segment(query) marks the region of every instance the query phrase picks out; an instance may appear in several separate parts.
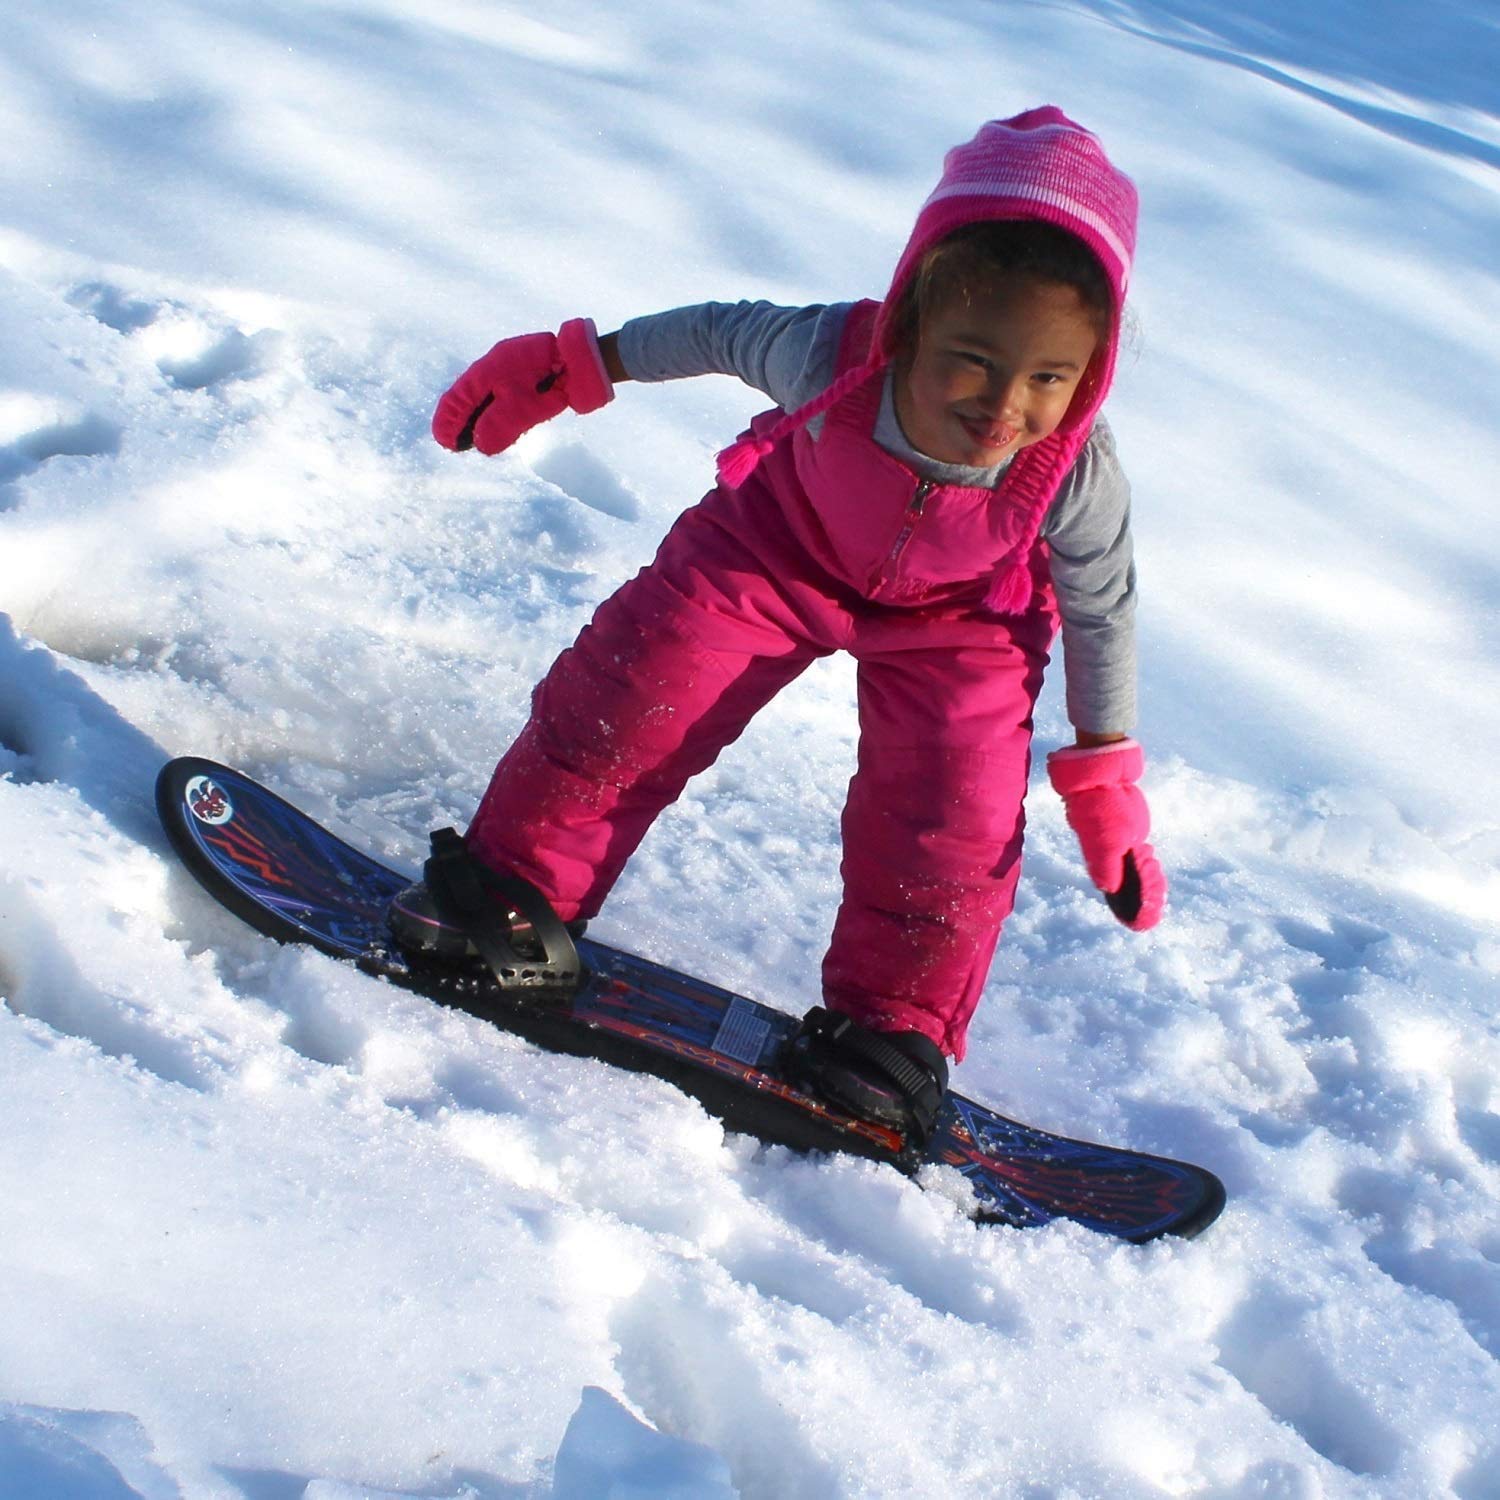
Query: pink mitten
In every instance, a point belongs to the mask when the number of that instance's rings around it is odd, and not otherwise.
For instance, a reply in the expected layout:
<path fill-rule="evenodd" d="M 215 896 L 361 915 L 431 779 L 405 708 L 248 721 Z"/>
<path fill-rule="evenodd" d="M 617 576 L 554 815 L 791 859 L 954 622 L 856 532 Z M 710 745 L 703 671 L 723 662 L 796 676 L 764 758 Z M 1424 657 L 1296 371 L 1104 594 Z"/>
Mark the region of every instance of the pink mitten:
<path fill-rule="evenodd" d="M 433 437 L 443 446 L 458 452 L 474 447 L 488 456 L 504 451 L 529 429 L 569 408 L 583 415 L 597 409 L 613 398 L 613 384 L 605 367 L 592 320 L 575 319 L 565 323 L 555 336 L 548 333 L 527 334 L 501 341 L 467 369 L 439 400 L 432 422 Z"/>
<path fill-rule="evenodd" d="M 1089 874 L 1119 921 L 1133 930 L 1144 931 L 1158 923 L 1165 903 L 1167 881 L 1149 843 L 1145 842 L 1150 826 L 1146 800 L 1136 784 L 1144 769 L 1143 750 L 1135 740 L 1125 739 L 1094 747 L 1074 747 L 1052 752 L 1047 761 L 1049 778 L 1064 802 L 1067 819 L 1079 840 Z"/>

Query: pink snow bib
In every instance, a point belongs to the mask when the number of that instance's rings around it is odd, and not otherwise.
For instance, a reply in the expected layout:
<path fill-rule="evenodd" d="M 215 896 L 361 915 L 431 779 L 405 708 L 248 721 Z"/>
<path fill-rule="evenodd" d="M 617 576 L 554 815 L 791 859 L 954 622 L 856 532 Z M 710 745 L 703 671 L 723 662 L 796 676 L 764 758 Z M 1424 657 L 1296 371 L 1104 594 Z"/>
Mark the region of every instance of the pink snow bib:
<path fill-rule="evenodd" d="M 801 427 L 765 457 L 749 483 L 770 487 L 800 542 L 820 564 L 872 602 L 910 606 L 963 603 L 982 604 L 996 576 L 1034 533 L 1028 506 L 1010 497 L 1004 482 L 996 489 L 944 485 L 924 480 L 872 439 L 883 389 L 878 375 L 852 391 L 824 414 L 818 436 Z M 880 304 L 866 300 L 851 309 L 841 339 L 835 379 L 865 361 Z M 1029 560 L 1035 585 L 1050 594 L 1043 543 Z M 775 410 L 755 418 L 750 431 L 758 437 L 769 431 L 783 415 Z"/>

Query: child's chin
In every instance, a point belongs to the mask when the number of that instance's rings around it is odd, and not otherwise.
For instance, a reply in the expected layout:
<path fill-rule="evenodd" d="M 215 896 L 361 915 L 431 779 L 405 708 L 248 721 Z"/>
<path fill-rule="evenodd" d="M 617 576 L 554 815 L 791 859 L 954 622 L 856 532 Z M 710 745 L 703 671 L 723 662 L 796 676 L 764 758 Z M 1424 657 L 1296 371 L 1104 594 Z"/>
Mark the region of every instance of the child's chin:
<path fill-rule="evenodd" d="M 971 468 L 985 469 L 992 468 L 1003 462 L 1012 450 L 1011 444 L 993 448 L 970 443 L 961 452 L 957 452 L 946 461 L 951 463 Z"/>

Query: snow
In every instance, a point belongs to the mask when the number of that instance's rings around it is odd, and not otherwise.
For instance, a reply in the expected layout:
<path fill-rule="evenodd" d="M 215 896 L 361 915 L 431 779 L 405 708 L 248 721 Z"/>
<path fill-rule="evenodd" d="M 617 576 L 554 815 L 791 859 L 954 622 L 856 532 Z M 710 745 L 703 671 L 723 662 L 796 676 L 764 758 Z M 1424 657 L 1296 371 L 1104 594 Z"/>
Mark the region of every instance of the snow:
<path fill-rule="evenodd" d="M 1484 0 L 1224 4 L 1221 0 L 769 0 L 754 6 L 455 0 L 161 0 L 149 7 L 16 3 L 0 63 L 0 623 L 0 1493 L 22 1497 L 350 1500 L 354 1497 L 1214 1497 L 1500 1497 L 1500 776 L 1500 531 L 1494 526 L 1500 38 Z M 1142 574 L 1143 722 L 1157 845 L 1174 881 L 1169 921 L 1139 938 L 1109 920 L 1045 784 L 1032 795 L 1027 871 L 957 1083 L 1036 1124 L 1202 1161 L 1225 1177 L 1231 1205 L 1202 1239 L 1132 1248 L 1063 1224 L 1028 1233 L 973 1227 L 953 1202 L 870 1164 L 758 1149 L 664 1084 L 544 1053 L 309 953 L 277 949 L 214 907 L 176 866 L 151 809 L 156 768 L 179 752 L 233 762 L 388 859 L 414 865 L 429 827 L 466 820 L 536 678 L 607 593 L 645 561 L 757 399 L 723 379 L 631 387 L 590 419 L 561 418 L 495 462 L 443 454 L 425 435 L 434 395 L 497 336 L 718 297 L 805 302 L 880 292 L 943 152 L 981 121 L 1050 99 L 1096 128 L 1143 190 L 1137 338 L 1109 408 L 1135 492 Z M 790 688 L 654 830 L 596 927 L 602 937 L 802 1009 L 837 901 L 837 815 L 853 754 L 852 677 L 834 660 Z M 1038 714 L 1041 745 L 1065 735 L 1057 680 Z"/>

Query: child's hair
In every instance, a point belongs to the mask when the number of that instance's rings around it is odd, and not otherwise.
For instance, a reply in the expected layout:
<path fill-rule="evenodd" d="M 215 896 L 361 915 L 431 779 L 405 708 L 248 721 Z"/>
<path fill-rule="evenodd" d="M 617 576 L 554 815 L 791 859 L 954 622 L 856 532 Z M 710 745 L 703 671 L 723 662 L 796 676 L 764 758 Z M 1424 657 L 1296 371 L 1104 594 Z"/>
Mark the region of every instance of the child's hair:
<path fill-rule="evenodd" d="M 976 290 L 1003 276 L 1019 274 L 1074 288 L 1093 317 L 1100 340 L 1107 338 L 1115 313 L 1110 285 L 1102 266 L 1087 245 L 1076 236 L 1047 222 L 1032 220 L 995 220 L 969 224 L 947 236 L 925 254 L 903 291 L 893 314 L 892 331 L 893 345 L 900 355 L 914 354 L 922 321 L 937 309 L 972 298 Z"/>

